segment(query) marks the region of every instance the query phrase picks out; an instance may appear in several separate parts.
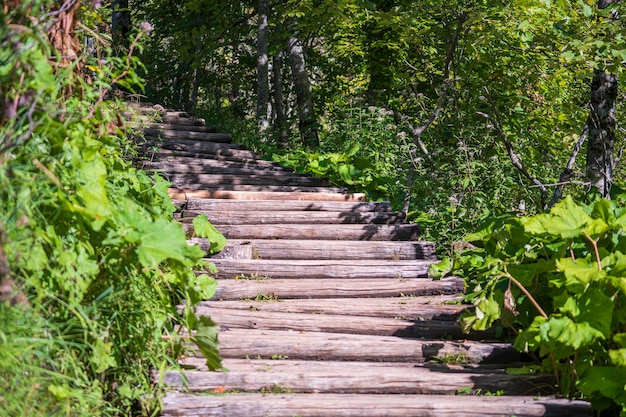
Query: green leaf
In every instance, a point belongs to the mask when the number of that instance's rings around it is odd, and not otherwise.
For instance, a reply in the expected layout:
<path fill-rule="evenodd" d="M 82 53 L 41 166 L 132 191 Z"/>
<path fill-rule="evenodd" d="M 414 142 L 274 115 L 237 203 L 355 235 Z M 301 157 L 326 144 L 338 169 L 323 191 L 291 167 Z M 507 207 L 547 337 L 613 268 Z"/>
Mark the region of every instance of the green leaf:
<path fill-rule="evenodd" d="M 454 263 L 450 257 L 444 257 L 439 263 L 431 264 L 429 268 L 429 274 L 435 278 L 435 279 L 439 279 L 445 276 L 450 273 L 453 268 Z"/>
<path fill-rule="evenodd" d="M 568 195 L 567 197 L 552 208 L 549 214 L 541 214 L 533 217 L 520 219 L 525 230 L 529 233 L 536 235 L 557 235 L 564 239 L 568 239 L 578 237 L 589 223 L 591 223 L 591 218 L 581 207 L 574 203 L 573 199 Z"/>
<path fill-rule="evenodd" d="M 194 232 L 199 237 L 207 238 L 210 244 L 209 254 L 211 255 L 220 252 L 227 244 L 227 240 L 222 233 L 209 222 L 207 215 L 196 216 L 193 220 Z"/>
<path fill-rule="evenodd" d="M 200 351 L 207 361 L 207 365 L 210 370 L 217 370 L 222 368 L 222 364 L 219 355 L 219 346 L 218 339 L 219 327 L 210 317 L 204 316 L 198 317 L 196 333 L 191 337 L 191 341 L 198 347 Z"/>
<path fill-rule="evenodd" d="M 585 286 L 594 281 L 598 281 L 604 279 L 607 275 L 604 270 L 598 270 L 595 260 L 590 257 L 585 258 L 580 258 L 573 260 L 570 258 L 562 258 L 557 260 L 556 263 L 557 268 L 562 272 L 565 278 L 565 285 L 570 291 L 577 292 L 582 292 Z"/>
<path fill-rule="evenodd" d="M 169 220 L 161 218 L 152 223 L 150 228 L 146 230 L 142 230 L 140 244 L 137 249 L 137 254 L 141 263 L 146 266 L 154 266 L 159 264 L 169 258 L 183 260 L 186 256 L 187 251 L 185 249 L 186 242 L 183 230 L 180 225 Z"/>

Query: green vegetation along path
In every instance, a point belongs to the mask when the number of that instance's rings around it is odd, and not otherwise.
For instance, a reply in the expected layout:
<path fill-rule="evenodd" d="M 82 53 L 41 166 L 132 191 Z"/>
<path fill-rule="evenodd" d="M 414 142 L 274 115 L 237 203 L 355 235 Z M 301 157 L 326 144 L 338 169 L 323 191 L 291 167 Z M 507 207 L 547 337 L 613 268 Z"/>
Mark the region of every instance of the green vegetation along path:
<path fill-rule="evenodd" d="M 162 416 L 359 416 L 593 416 L 588 403 L 556 398 L 553 378 L 548 375 L 513 375 L 506 370 L 521 365 L 523 360 L 508 344 L 494 341 L 491 333 L 462 334 L 457 318 L 468 306 L 462 304 L 463 282 L 456 277 L 433 281 L 428 275 L 428 266 L 436 260 L 434 243 L 421 241 L 419 225 L 407 224 L 402 213 L 392 212 L 388 202 L 366 202 L 363 195 L 351 194 L 318 178 L 295 173 L 258 158 L 255 154 L 231 143 L 230 135 L 217 133 L 185 113 L 162 110 L 162 122 L 147 127 L 142 166 L 163 173 L 172 183 L 170 194 L 181 209 L 177 215 L 190 234 L 190 240 L 206 248 L 210 242 L 191 236 L 191 218 L 203 213 L 229 240 L 228 246 L 211 260 L 219 269 L 217 294 L 202 304 L 197 313 L 211 316 L 220 326 L 219 342 L 224 371 L 210 372 L 200 354 L 183 358 L 184 374 L 172 370 L 162 375 L 169 389 L 164 401 Z"/>

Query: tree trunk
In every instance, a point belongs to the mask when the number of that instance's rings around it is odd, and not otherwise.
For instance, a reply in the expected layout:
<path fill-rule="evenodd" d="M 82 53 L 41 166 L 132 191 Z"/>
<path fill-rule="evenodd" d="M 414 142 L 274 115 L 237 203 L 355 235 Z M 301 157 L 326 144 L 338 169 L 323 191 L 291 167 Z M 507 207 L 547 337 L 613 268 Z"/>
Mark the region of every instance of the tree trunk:
<path fill-rule="evenodd" d="M 591 184 L 603 198 L 608 198 L 612 183 L 614 163 L 614 151 L 616 120 L 616 106 L 618 89 L 616 76 L 596 68 L 591 86 L 590 114 L 588 119 L 589 131 L 587 150 L 586 175 Z"/>
<path fill-rule="evenodd" d="M 266 135 L 269 125 L 268 107 L 269 99 L 269 45 L 268 41 L 269 31 L 269 25 L 268 20 L 270 12 L 270 0 L 259 0 L 258 5 L 258 24 L 257 47 L 257 95 L 256 118 L 260 136 L 262 139 L 266 139 Z"/>
<path fill-rule="evenodd" d="M 299 128 L 305 145 L 312 149 L 319 146 L 319 142 L 316 119 L 314 111 L 313 98 L 310 84 L 306 70 L 306 63 L 304 53 L 301 42 L 295 35 L 291 35 L 287 41 L 287 50 L 288 50 L 297 103 L 299 120 Z"/>
<path fill-rule="evenodd" d="M 273 57 L 272 66 L 274 94 L 274 104 L 275 118 L 274 129 L 278 134 L 278 146 L 286 150 L 289 146 L 289 131 L 287 127 L 287 121 L 283 97 L 283 91 L 282 68 L 283 63 L 282 56 L 282 51 L 279 50 Z"/>
<path fill-rule="evenodd" d="M 112 0 L 111 6 L 112 10 L 112 38 L 113 48 L 117 55 L 120 56 L 125 55 L 129 48 L 130 44 L 129 38 L 131 26 L 131 20 L 129 4 L 129 0 Z"/>

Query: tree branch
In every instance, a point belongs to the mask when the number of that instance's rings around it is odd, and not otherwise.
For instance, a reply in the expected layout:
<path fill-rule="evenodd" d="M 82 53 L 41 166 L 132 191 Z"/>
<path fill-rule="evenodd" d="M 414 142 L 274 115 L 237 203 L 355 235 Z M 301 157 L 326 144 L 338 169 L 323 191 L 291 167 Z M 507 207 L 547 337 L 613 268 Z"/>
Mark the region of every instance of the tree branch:
<path fill-rule="evenodd" d="M 518 171 L 538 188 L 539 188 L 541 195 L 541 202 L 542 208 L 546 208 L 547 198 L 547 188 L 536 178 L 529 174 L 527 170 L 524 167 L 518 155 L 515 151 L 513 145 L 504 131 L 499 110 L 493 101 L 492 97 L 487 86 L 483 87 L 492 109 L 495 116 L 495 118 L 490 115 L 480 112 L 476 113 L 492 121 L 506 149 L 510 159 L 513 165 Z"/>
<path fill-rule="evenodd" d="M 558 184 L 555 189 L 548 207 L 549 208 L 555 205 L 562 196 L 562 192 L 564 185 L 570 183 L 570 179 L 573 173 L 573 170 L 576 158 L 583 144 L 587 137 L 589 129 L 589 125 L 585 123 L 585 125 L 579 139 L 574 146 L 572 153 L 568 162 L 565 169 L 560 173 Z"/>

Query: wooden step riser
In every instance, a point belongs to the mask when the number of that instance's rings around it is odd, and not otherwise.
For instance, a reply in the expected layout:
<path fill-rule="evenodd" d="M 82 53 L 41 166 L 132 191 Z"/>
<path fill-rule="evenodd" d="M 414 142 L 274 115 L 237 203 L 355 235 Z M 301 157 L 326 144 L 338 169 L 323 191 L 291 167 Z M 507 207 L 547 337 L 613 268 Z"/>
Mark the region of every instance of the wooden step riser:
<path fill-rule="evenodd" d="M 462 279 L 454 277 L 435 281 L 428 279 L 393 279 L 389 280 L 365 279 L 360 280 L 356 279 L 345 281 L 334 279 L 310 279 L 304 280 L 282 279 L 252 280 L 219 280 L 218 287 L 212 300 L 236 300 L 297 299 L 320 298 L 349 298 L 372 297 L 396 297 L 399 302 L 405 297 L 410 297 L 440 295 L 458 295 L 464 291 L 464 283 Z"/>
<path fill-rule="evenodd" d="M 373 394 L 405 394 L 456 395 L 459 390 L 468 390 L 472 393 L 503 392 L 507 395 L 555 395 L 554 378 L 550 375 L 508 375 L 502 370 L 495 370 L 489 367 L 481 368 L 476 366 L 454 367 L 431 365 L 427 366 L 415 364 L 380 364 L 365 362 L 341 362 L 278 360 L 257 360 L 225 359 L 223 365 L 228 371 L 222 372 L 185 371 L 184 376 L 189 384 L 184 383 L 182 373 L 170 371 L 165 374 L 163 382 L 171 388 L 181 390 L 185 388 L 193 392 L 212 392 L 223 389 L 227 392 L 271 392 L 282 388 L 283 392 L 302 393 Z"/>
<path fill-rule="evenodd" d="M 319 193 L 326 194 L 333 193 L 340 194 L 347 193 L 347 190 L 342 188 L 328 187 L 302 186 L 276 185 L 233 185 L 214 183 L 209 183 L 199 184 L 175 178 L 172 178 L 170 181 L 173 187 L 182 188 L 193 191 L 211 190 L 224 191 L 268 192 L 284 192 Z"/>
<path fill-rule="evenodd" d="M 461 342 L 437 340 L 424 340 L 385 336 L 326 333 L 313 333 L 289 331 L 246 329 L 226 329 L 219 333 L 220 357 L 244 359 L 259 357 L 265 359 L 280 357 L 299 360 L 307 360 L 397 362 L 414 362 L 418 363 L 450 361 L 469 363 L 506 363 L 519 361 L 519 354 L 508 344 L 485 343 L 470 341 Z"/>
<path fill-rule="evenodd" d="M 188 394 L 174 394 L 164 398 L 162 417 L 187 416 L 228 417 L 240 416 L 253 417 L 292 417 L 297 416 L 340 417 L 462 417 L 493 416 L 506 417 L 510 416 L 527 417 L 592 417 L 594 413 L 589 404 L 582 401 L 570 401 L 566 399 L 542 398 L 534 396 L 519 397 L 511 396 L 460 396 L 408 395 L 330 394 L 289 394 L 275 395 L 242 393 L 223 396 L 195 396 Z"/>
<path fill-rule="evenodd" d="M 384 213 L 320 212 L 305 212 L 301 211 L 293 212 L 286 211 L 266 212 L 242 211 L 225 211 L 221 212 L 209 211 L 197 211 L 183 210 L 180 215 L 184 222 L 192 222 L 194 217 L 201 215 L 206 215 L 211 223 L 215 225 L 278 224 L 384 224 L 391 225 L 404 223 L 406 216 L 402 213 Z"/>
<path fill-rule="evenodd" d="M 274 169 L 278 167 L 277 163 L 256 158 L 232 158 L 220 155 L 205 153 L 177 151 L 164 149 L 153 149 L 159 147 L 151 147 L 145 144 L 142 151 L 143 156 L 142 160 L 149 161 L 176 164 L 198 164 L 216 166 L 235 166 L 256 168 L 263 169 Z"/>
<path fill-rule="evenodd" d="M 188 132 L 214 133 L 218 133 L 216 128 L 212 127 L 201 126 L 187 125 L 174 124 L 160 123 L 151 123 L 146 127 L 153 129 L 172 130 L 176 130 Z"/>
<path fill-rule="evenodd" d="M 228 134 L 220 133 L 198 132 L 186 130 L 162 128 L 158 129 L 152 128 L 145 128 L 144 133 L 146 137 L 153 137 L 161 139 L 180 141 L 197 141 L 221 143 L 232 143 L 232 135 Z"/>
<path fill-rule="evenodd" d="M 290 175 L 296 175 L 303 178 L 313 178 L 308 174 L 295 174 L 292 170 L 271 165 L 266 166 L 251 164 L 241 164 L 223 161 L 215 161 L 214 165 L 207 162 L 203 163 L 177 164 L 157 161 L 153 162 L 147 161 L 139 161 L 138 165 L 141 169 L 148 170 L 159 170 L 174 174 L 180 173 L 187 174 L 191 173 L 204 174 L 248 175 L 255 176 L 280 177 Z"/>
<path fill-rule="evenodd" d="M 215 264 L 219 270 L 216 277 L 230 279 L 240 276 L 253 277 L 269 277 L 279 279 L 363 279 L 374 278 L 383 279 L 428 278 L 428 271 L 432 261 L 421 260 L 407 261 L 362 261 L 357 265 L 350 261 L 290 261 L 270 260 L 210 259 Z"/>
<path fill-rule="evenodd" d="M 455 295 L 451 296 L 392 297 L 384 298 L 350 299 L 348 303 L 343 299 L 336 298 L 332 299 L 283 299 L 278 302 L 269 302 L 248 300 L 214 301 L 203 301 L 199 306 L 214 309 L 236 309 L 248 311 L 294 313 L 323 314 L 388 318 L 400 318 L 412 320 L 425 320 L 432 319 L 442 321 L 457 321 L 461 313 L 471 310 L 472 306 L 460 304 L 463 298 Z"/>
<path fill-rule="evenodd" d="M 420 229 L 419 225 L 352 225 L 348 224 L 342 225 L 292 225 L 284 224 L 282 225 L 240 225 L 236 226 L 222 225 L 217 228 L 229 239 L 289 239 L 302 240 L 306 239 L 317 240 L 333 240 L 352 241 L 356 240 L 367 241 L 419 241 Z M 187 224 L 182 224 L 187 232 L 188 237 L 192 237 L 193 229 Z"/>
<path fill-rule="evenodd" d="M 203 199 L 189 198 L 187 202 L 186 208 L 190 210 L 213 211 L 223 212 L 232 211 L 308 211 L 355 212 L 359 213 L 368 212 L 375 212 L 379 213 L 392 211 L 390 202 L 379 202 L 375 203 L 369 202 L 318 201 L 282 201 L 279 205 L 275 201 L 267 200 L 245 201 L 238 201 L 219 199 Z"/>
<path fill-rule="evenodd" d="M 252 160 L 258 158 L 254 152 L 243 149 L 238 145 L 229 143 L 203 142 L 194 140 L 174 139 L 161 140 L 151 136 L 146 136 L 145 141 L 141 146 L 144 147 L 157 147 L 161 149 L 177 151 L 194 152 L 203 153 L 213 155 L 235 157 Z"/>
<path fill-rule="evenodd" d="M 300 176 L 293 174 L 271 175 L 247 175 L 225 174 L 208 174 L 180 173 L 173 173 L 166 171 L 162 173 L 173 183 L 193 184 L 199 186 L 208 186 L 212 187 L 221 186 L 248 185 L 254 185 L 263 188 L 267 186 L 313 187 L 328 187 L 329 183 L 327 180 L 310 177 Z M 341 188 L 332 188 L 336 190 Z"/>
<path fill-rule="evenodd" d="M 494 331 L 464 333 L 457 322 L 448 320 L 409 320 L 397 318 L 389 318 L 324 314 L 272 312 L 234 309 L 213 309 L 209 307 L 199 307 L 196 314 L 210 316 L 218 325 L 231 329 L 248 329 L 290 331 L 299 332 L 314 332 L 382 336 L 395 336 L 403 338 L 430 339 L 446 338 L 480 340 L 494 339 Z"/>
<path fill-rule="evenodd" d="M 235 191 L 213 190 L 191 190 L 172 188 L 168 190 L 170 198 L 178 200 L 199 199 L 221 199 L 237 201 L 249 201 L 270 200 L 274 202 L 277 208 L 287 201 L 292 201 L 305 202 L 309 205 L 314 206 L 323 202 L 361 202 L 365 199 L 365 195 L 361 193 L 323 193 L 301 192 L 280 192 L 258 191 Z M 278 204 L 279 200 L 282 203 Z"/>
<path fill-rule="evenodd" d="M 245 259 L 324 260 L 411 260 L 424 259 L 433 260 L 437 258 L 434 243 L 421 241 L 415 242 L 388 242 L 354 241 L 347 244 L 341 241 L 332 241 L 320 240 L 316 241 L 300 240 L 290 240 L 286 246 L 284 241 L 276 240 L 244 240 L 230 239 L 225 249 L 213 257 L 223 259 Z M 209 252 L 210 244 L 207 239 L 195 238 L 190 243 L 198 244 L 205 252 Z"/>

